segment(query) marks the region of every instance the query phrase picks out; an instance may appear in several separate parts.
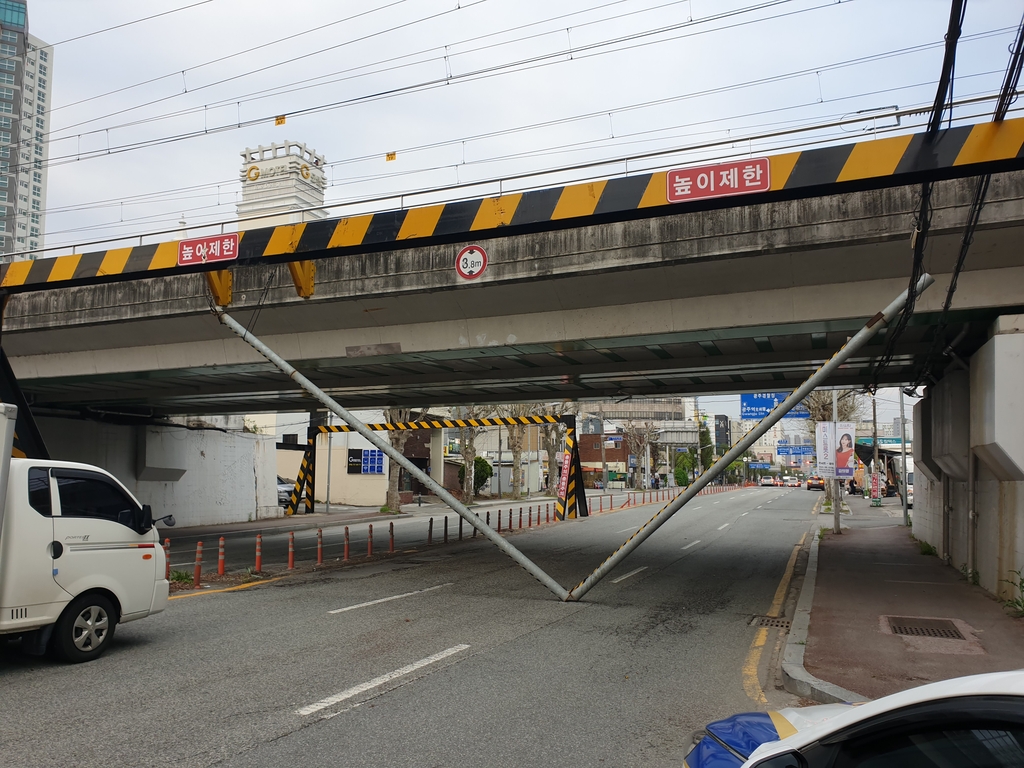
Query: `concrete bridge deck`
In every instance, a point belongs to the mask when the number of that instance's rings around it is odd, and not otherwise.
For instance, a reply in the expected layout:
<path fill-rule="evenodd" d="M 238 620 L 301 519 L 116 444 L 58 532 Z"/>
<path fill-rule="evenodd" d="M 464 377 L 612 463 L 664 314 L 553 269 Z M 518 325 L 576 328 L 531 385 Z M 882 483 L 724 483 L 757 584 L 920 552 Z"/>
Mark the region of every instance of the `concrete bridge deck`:
<path fill-rule="evenodd" d="M 487 273 L 473 282 L 460 281 L 451 265 L 460 243 L 443 243 L 316 258 L 316 293 L 310 300 L 297 298 L 286 265 L 258 261 L 235 266 L 233 315 L 347 406 L 365 406 L 610 397 L 651 394 L 788 388 L 801 380 L 869 317 L 906 287 L 912 255 L 909 239 L 920 188 L 908 185 L 772 202 L 734 201 L 732 207 L 698 211 L 671 209 L 663 215 L 473 240 L 491 255 Z M 28 395 L 38 408 L 93 408 L 145 413 L 210 413 L 307 408 L 308 402 L 293 385 L 215 321 L 201 273 L 11 295 L 5 312 L 3 344 Z M 1024 223 L 1024 171 L 996 174 L 955 301 L 954 323 L 970 322 L 962 351 L 968 354 L 983 342 L 992 317 L 1024 306 L 1024 255 L 1019 247 Z M 925 266 L 939 281 L 923 298 L 883 383 L 911 379 L 930 347 L 931 328 L 957 254 L 975 181 L 965 178 L 937 182 Z M 854 386 L 867 383 L 882 340 L 844 368 L 836 383 Z"/>

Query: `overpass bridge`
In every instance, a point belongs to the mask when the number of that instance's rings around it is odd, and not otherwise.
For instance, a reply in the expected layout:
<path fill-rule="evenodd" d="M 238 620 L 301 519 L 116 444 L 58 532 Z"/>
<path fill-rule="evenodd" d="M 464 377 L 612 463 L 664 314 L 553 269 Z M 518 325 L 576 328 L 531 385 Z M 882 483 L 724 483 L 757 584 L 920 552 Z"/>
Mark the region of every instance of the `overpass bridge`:
<path fill-rule="evenodd" d="M 1024 306 L 1024 251 L 1024 119 L 947 129 L 929 144 L 920 133 L 768 157 L 769 182 L 760 193 L 669 203 L 669 172 L 659 172 L 446 204 L 240 232 L 236 260 L 178 266 L 179 240 L 3 265 L 0 288 L 7 297 L 1 341 L 31 403 L 42 410 L 108 409 L 143 415 L 247 412 L 309 408 L 309 401 L 292 383 L 214 320 L 205 272 L 233 315 L 347 407 L 579 399 L 790 388 L 804 379 L 868 318 L 906 287 L 911 265 L 911 237 L 921 181 L 936 181 L 925 268 L 938 278 L 936 288 L 924 295 L 881 383 L 914 379 L 931 347 L 931 335 L 959 246 L 977 174 L 995 173 L 951 319 L 964 355 L 980 347 L 994 318 Z M 833 383 L 851 387 L 869 383 L 884 336 L 844 367 Z M 456 254 L 470 244 L 488 253 L 487 271 L 470 281 L 455 273 Z"/>

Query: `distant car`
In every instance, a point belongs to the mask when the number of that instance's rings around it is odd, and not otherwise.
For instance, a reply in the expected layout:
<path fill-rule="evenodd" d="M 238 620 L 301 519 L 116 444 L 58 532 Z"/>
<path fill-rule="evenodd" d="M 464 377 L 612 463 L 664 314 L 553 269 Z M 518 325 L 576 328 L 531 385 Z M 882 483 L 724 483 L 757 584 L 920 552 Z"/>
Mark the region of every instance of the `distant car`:
<path fill-rule="evenodd" d="M 760 480 L 760 486 L 774 486 L 775 482 L 774 478 L 770 476 L 763 476 Z"/>
<path fill-rule="evenodd" d="M 778 487 L 782 487 L 784 486 L 784 482 L 782 478 L 783 477 L 776 477 L 774 480 L 774 485 Z"/>
<path fill-rule="evenodd" d="M 859 705 L 833 704 L 740 714 L 712 723 L 694 735 L 693 745 L 682 763 L 688 768 L 817 768 L 824 766 L 930 766 L 981 766 L 999 768 L 1024 765 L 1024 670 L 961 677 L 917 687 Z"/>
<path fill-rule="evenodd" d="M 286 506 L 289 504 L 292 492 L 294 488 L 294 482 L 280 476 L 277 476 L 277 493 L 279 506 Z"/>
<path fill-rule="evenodd" d="M 784 478 L 785 486 L 788 487 L 794 487 L 799 488 L 801 484 L 799 478 L 794 476 L 787 476 Z"/>
<path fill-rule="evenodd" d="M 807 478 L 806 487 L 809 490 L 818 490 L 825 491 L 825 484 L 823 478 L 819 476 L 811 476 Z"/>

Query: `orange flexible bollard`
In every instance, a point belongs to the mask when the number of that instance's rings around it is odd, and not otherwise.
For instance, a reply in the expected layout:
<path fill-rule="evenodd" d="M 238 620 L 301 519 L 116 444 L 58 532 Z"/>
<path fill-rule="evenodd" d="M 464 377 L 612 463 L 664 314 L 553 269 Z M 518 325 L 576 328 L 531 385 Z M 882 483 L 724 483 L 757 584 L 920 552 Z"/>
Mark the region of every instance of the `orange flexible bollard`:
<path fill-rule="evenodd" d="M 368 527 L 367 557 L 370 558 L 373 554 L 373 527 L 371 523 Z"/>
<path fill-rule="evenodd" d="M 293 570 L 295 566 L 294 563 L 295 558 L 294 543 L 294 531 L 289 531 L 288 552 L 287 570 Z"/>
<path fill-rule="evenodd" d="M 343 561 L 349 561 L 350 557 L 350 538 L 349 527 L 345 525 L 344 532 L 344 540 L 343 557 Z"/>
<path fill-rule="evenodd" d="M 443 543 L 447 544 L 449 540 L 448 532 L 449 528 L 448 524 L 449 524 L 448 516 L 445 514 L 444 520 Z"/>
<path fill-rule="evenodd" d="M 513 510 L 511 509 L 509 510 L 508 521 L 508 529 L 510 533 L 513 528 L 512 522 L 513 520 Z"/>
<path fill-rule="evenodd" d="M 530 506 L 528 510 L 528 523 L 527 527 L 530 528 L 532 527 L 532 506 Z"/>
<path fill-rule="evenodd" d="M 545 522 L 550 522 L 550 503 L 546 504 L 545 518 Z"/>
<path fill-rule="evenodd" d="M 433 527 L 433 518 L 431 517 L 428 521 L 428 529 L 427 544 L 428 546 L 432 545 Z"/>
<path fill-rule="evenodd" d="M 255 569 L 254 570 L 255 573 L 262 573 L 262 535 L 257 533 L 256 540 Z"/>
<path fill-rule="evenodd" d="M 501 534 L 502 528 L 502 514 L 499 510 L 497 517 L 497 532 Z M 488 515 L 489 518 L 489 512 Z"/>
<path fill-rule="evenodd" d="M 165 556 L 165 579 L 169 581 L 170 579 L 170 572 L 171 568 L 170 561 L 170 538 L 165 538 L 163 545 Z"/>
<path fill-rule="evenodd" d="M 389 525 L 389 553 L 395 553 L 394 530 L 394 524 L 392 521 Z"/>
<path fill-rule="evenodd" d="M 218 575 L 223 576 L 225 572 L 225 541 L 224 537 L 219 537 L 218 558 Z"/>
<path fill-rule="evenodd" d="M 460 515 L 459 522 L 459 531 L 458 538 L 460 541 L 463 540 L 463 526 L 464 520 Z"/>
<path fill-rule="evenodd" d="M 323 536 L 322 529 L 318 527 L 317 532 L 317 564 L 322 566 L 323 560 Z"/>
<path fill-rule="evenodd" d="M 523 520 L 523 509 L 521 506 L 519 509 L 519 516 L 518 521 L 519 519 L 518 528 L 522 530 L 523 524 L 522 526 Z M 510 521 L 510 528 L 511 526 L 511 519 Z"/>
<path fill-rule="evenodd" d="M 197 542 L 195 565 L 194 572 L 194 589 L 199 589 L 201 585 L 202 555 L 202 541 Z"/>

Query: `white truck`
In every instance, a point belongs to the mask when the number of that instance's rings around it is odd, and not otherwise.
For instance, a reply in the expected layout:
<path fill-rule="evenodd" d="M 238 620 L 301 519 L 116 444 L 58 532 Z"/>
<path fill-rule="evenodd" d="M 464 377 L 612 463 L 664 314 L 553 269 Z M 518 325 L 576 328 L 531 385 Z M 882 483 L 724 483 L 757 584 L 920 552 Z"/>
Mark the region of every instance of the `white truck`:
<path fill-rule="evenodd" d="M 168 596 L 164 553 L 149 505 L 141 505 L 117 479 L 101 468 L 75 463 L 11 457 L 18 407 L 0 402 L 0 572 L 0 642 L 20 636 L 22 650 L 33 655 L 48 652 L 71 663 L 93 660 L 109 647 L 117 624 L 136 620 L 164 610 Z M 162 519 L 173 526 L 171 516 Z"/>

